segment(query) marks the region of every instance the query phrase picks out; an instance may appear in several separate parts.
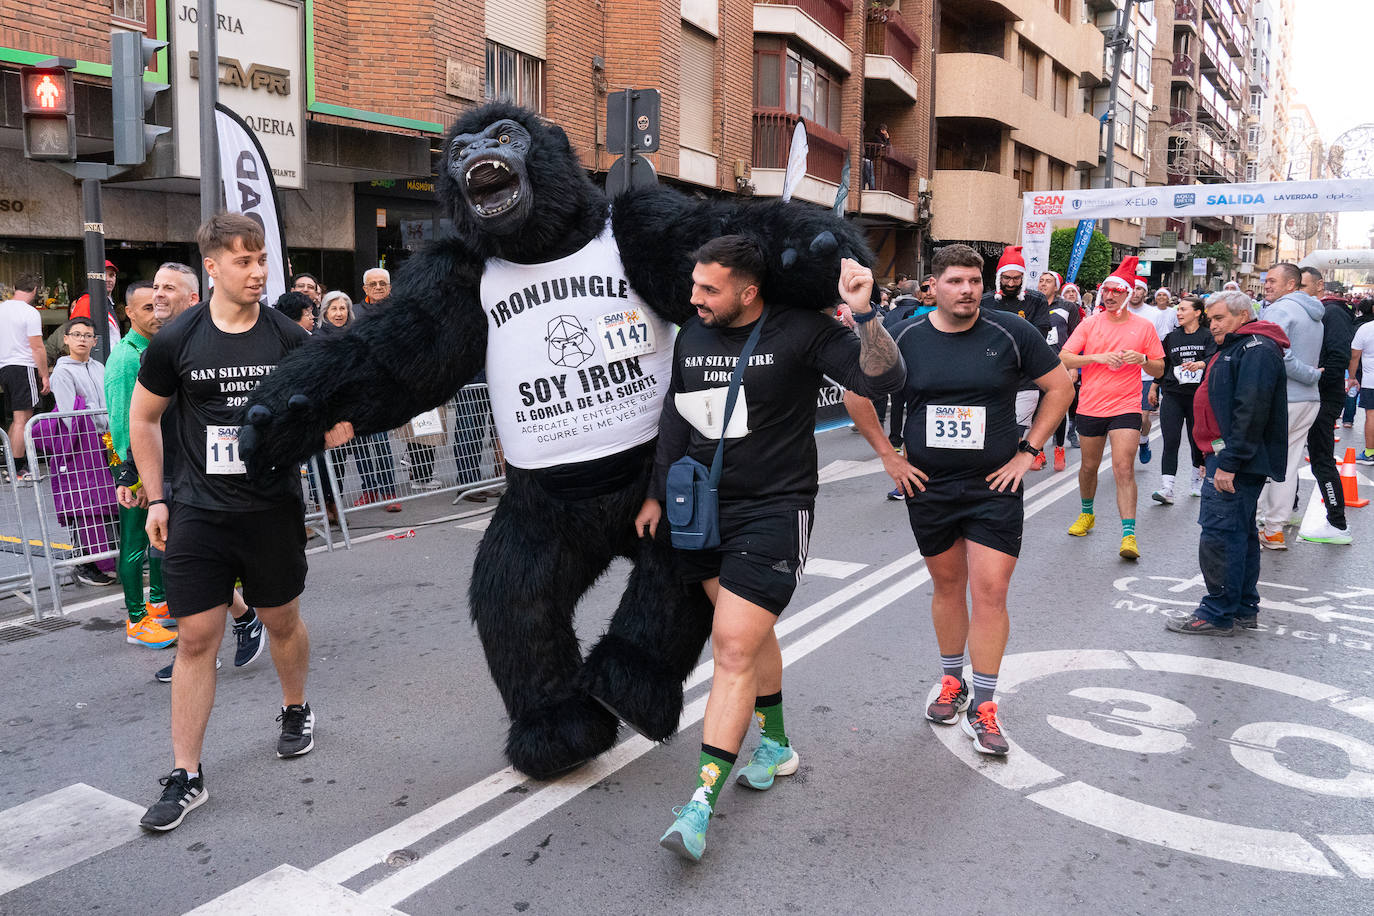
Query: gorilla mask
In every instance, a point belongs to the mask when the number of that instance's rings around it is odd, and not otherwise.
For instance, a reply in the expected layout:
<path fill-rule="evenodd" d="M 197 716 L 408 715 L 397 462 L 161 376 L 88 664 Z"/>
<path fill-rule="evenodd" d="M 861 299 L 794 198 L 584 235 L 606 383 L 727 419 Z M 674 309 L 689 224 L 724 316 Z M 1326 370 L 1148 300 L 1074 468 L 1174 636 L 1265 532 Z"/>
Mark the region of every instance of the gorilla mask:
<path fill-rule="evenodd" d="M 486 231 L 501 235 L 511 234 L 519 229 L 528 216 L 533 196 L 526 165 L 532 138 L 524 126 L 510 119 L 502 119 L 493 122 L 478 132 L 456 134 L 449 143 L 447 166 L 473 216 Z"/>

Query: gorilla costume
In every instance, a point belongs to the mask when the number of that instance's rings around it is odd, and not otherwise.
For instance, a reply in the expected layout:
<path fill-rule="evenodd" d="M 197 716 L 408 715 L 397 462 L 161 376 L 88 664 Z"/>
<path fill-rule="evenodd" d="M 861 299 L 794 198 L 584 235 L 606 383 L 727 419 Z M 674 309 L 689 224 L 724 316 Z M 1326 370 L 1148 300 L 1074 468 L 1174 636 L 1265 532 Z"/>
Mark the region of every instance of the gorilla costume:
<path fill-rule="evenodd" d="M 682 708 L 682 685 L 709 637 L 712 609 L 700 587 L 680 584 L 664 523 L 657 539 L 635 537 L 632 523 L 646 495 L 660 408 L 671 374 L 674 327 L 691 316 L 691 252 L 713 237 L 741 232 L 761 241 L 770 263 L 762 293 L 775 306 L 822 309 L 836 303 L 840 256 L 872 262 L 858 232 L 820 208 L 791 204 L 698 201 L 666 188 L 635 190 L 609 199 L 589 179 L 562 130 L 523 108 L 495 102 L 461 116 L 447 136 L 437 195 L 454 230 L 404 263 L 385 309 L 342 336 L 313 340 L 287 357 L 251 398 L 240 444 L 251 476 L 299 463 L 320 450 L 326 429 L 348 420 L 359 436 L 400 427 L 413 416 L 441 405 L 485 367 L 496 426 L 505 450 L 508 487 L 479 546 L 468 593 L 472 616 L 511 723 L 505 751 L 514 767 L 542 779 L 581 764 L 614 745 L 620 718 L 654 741 L 674 733 Z M 577 601 L 619 555 L 633 560 L 633 572 L 607 630 L 584 660 L 572 623 Z"/>

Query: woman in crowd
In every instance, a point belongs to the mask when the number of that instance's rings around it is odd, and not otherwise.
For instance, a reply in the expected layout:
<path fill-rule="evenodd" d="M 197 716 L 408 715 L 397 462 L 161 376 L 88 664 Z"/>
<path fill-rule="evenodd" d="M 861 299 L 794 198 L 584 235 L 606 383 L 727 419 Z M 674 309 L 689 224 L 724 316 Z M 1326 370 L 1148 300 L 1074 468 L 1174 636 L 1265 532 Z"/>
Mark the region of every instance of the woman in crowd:
<path fill-rule="evenodd" d="M 1208 328 L 1203 325 L 1205 307 L 1200 297 L 1189 295 L 1182 298 L 1177 308 L 1178 325 L 1164 337 L 1165 365 L 1163 375 L 1151 385 L 1149 403 L 1160 408 L 1160 422 L 1163 439 L 1160 488 L 1152 494 L 1153 501 L 1165 505 L 1172 504 L 1182 428 L 1186 422 L 1192 466 L 1190 495 L 1199 497 L 1205 472 L 1203 454 L 1194 440 L 1193 399 L 1202 381 L 1207 360 L 1215 353 L 1216 345 Z"/>

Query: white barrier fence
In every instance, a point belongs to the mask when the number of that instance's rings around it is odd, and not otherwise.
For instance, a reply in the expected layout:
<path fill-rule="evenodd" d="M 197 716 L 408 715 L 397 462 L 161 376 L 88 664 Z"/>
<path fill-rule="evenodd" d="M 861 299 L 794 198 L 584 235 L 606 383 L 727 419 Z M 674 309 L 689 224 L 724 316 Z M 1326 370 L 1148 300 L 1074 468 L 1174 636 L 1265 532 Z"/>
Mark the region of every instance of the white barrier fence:
<path fill-rule="evenodd" d="M 63 614 L 62 586 L 72 584 L 83 570 L 89 576 L 113 573 L 119 553 L 120 516 L 109 452 L 101 438 L 109 426 L 105 409 L 42 413 L 27 422 L 24 438 L 32 476 L 19 480 L 8 438 L 0 431 L 6 481 L 0 488 L 0 593 L 18 585 L 20 599 L 32 605 L 35 620 L 44 616 L 34 558 L 38 556 L 45 571 L 52 613 Z M 328 550 L 334 550 L 336 525 L 345 547 L 351 547 L 350 522 L 356 528 L 360 512 L 397 511 L 403 503 L 438 494 L 454 494 L 453 500 L 496 490 L 504 483 L 504 459 L 494 429 L 486 385 L 468 385 L 442 407 L 419 416 L 397 430 L 365 436 L 314 457 L 300 468 L 306 527 L 322 536 Z M 32 499 L 27 510 L 19 489 L 32 486 Z"/>

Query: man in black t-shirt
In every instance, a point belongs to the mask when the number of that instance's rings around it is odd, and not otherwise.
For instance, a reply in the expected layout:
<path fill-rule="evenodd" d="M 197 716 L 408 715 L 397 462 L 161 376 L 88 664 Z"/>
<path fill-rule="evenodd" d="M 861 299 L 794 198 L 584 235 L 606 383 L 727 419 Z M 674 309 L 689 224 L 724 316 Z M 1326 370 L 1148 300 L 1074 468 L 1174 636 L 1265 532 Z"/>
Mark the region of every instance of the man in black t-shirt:
<path fill-rule="evenodd" d="M 912 528 L 934 585 L 931 611 L 943 668 L 941 683 L 932 691 L 926 718 L 944 724 L 960 723 L 981 754 L 1002 755 L 1009 749 L 998 719 L 994 693 L 1009 630 L 1006 597 L 1021 544 L 1023 521 L 1021 481 L 1073 400 L 1073 383 L 1038 329 L 1013 313 L 980 307 L 982 259 L 971 247 L 955 244 L 940 249 L 934 258 L 936 311 L 899 327 L 895 339 L 908 371 L 905 390 L 908 411 L 905 458 L 890 447 L 867 401 L 847 395 L 846 403 L 858 429 L 883 460 L 885 468 L 905 494 Z M 1017 422 L 1017 394 L 1023 378 L 1031 378 L 1044 398 L 1024 440 Z M 972 666 L 973 696 L 962 678 L 966 646 Z M 971 591 L 972 616 L 965 603 Z"/>
<path fill-rule="evenodd" d="M 259 304 L 268 273 L 262 227 L 239 213 L 219 213 L 202 224 L 196 236 L 207 272 L 216 282 L 211 300 L 191 308 L 155 335 L 144 356 L 130 409 L 132 450 L 148 496 L 148 531 L 151 544 L 165 551 L 164 580 L 170 613 L 179 622 L 179 653 L 172 677 L 172 736 L 175 768 L 162 782 L 165 791 L 140 822 L 145 829 L 163 831 L 176 828 L 187 813 L 207 800 L 199 756 L 214 697 L 216 655 L 237 579 L 268 632 L 283 695 L 278 757 L 299 756 L 313 749 L 313 715 L 304 697 L 309 645 L 298 602 L 305 580 L 303 509 L 298 475 L 293 468 L 263 486 L 249 483 L 237 450 L 237 435 L 246 398 L 284 355 L 308 339 L 304 330 L 277 311 Z M 177 498 L 170 511 L 163 489 L 162 414 L 170 408 L 177 413 L 176 440 L 164 445 L 175 457 L 172 483 Z"/>
<path fill-rule="evenodd" d="M 715 672 L 706 711 L 697 789 L 659 843 L 696 862 L 704 851 L 706 827 L 749 727 L 751 708 L 762 730 L 760 745 L 737 775 L 739 783 L 761 791 L 771 787 L 775 776 L 795 773 L 799 762 L 782 726 L 782 658 L 773 625 L 788 604 L 803 571 L 818 483 L 815 439 L 816 391 L 824 374 L 867 397 L 897 392 L 904 376 L 901 359 L 871 304 L 872 272 L 849 258 L 841 261 L 838 296 L 852 309 L 857 335 L 827 315 L 773 304 L 767 311 L 760 293 L 766 262 L 758 243 L 741 236 L 723 236 L 696 251 L 692 300 L 698 315 L 684 324 L 675 343 L 673 370 L 663 409 L 650 494 L 635 522 L 637 534 L 653 534 L 661 518 L 668 466 L 687 455 L 709 467 L 722 437 L 725 442 L 719 493 L 720 544 L 714 549 L 678 553 L 687 583 L 700 583 L 714 606 L 712 644 Z M 735 404 L 727 422 L 724 410 L 731 378 L 744 347 L 757 327 L 760 335 L 743 372 Z"/>

